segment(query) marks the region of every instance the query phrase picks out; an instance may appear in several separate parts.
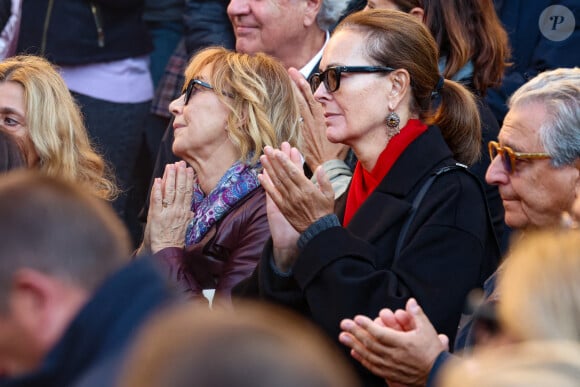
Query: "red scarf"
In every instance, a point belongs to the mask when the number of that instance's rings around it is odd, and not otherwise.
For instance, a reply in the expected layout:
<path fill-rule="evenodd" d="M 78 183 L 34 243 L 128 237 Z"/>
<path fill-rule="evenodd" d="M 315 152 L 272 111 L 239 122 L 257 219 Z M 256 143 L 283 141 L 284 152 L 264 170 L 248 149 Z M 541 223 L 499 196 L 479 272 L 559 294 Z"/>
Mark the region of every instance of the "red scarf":
<path fill-rule="evenodd" d="M 418 137 L 427 129 L 427 126 L 417 119 L 410 119 L 405 127 L 396 135 L 390 139 L 387 145 L 380 155 L 375 166 L 371 172 L 366 171 L 362 166 L 360 162 L 357 162 L 351 183 L 347 198 L 343 225 L 346 227 L 354 215 L 367 198 L 376 188 L 390 170 L 392 166 L 405 149 Z"/>

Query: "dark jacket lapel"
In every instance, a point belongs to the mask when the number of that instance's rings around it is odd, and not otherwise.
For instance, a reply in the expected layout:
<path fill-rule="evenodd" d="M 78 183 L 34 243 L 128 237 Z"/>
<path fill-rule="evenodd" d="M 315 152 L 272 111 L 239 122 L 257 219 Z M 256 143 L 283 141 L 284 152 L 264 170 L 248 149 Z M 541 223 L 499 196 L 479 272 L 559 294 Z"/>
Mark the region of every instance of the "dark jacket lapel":
<path fill-rule="evenodd" d="M 350 222 L 347 228 L 356 235 L 372 243 L 377 238 L 383 235 L 392 225 L 400 222 L 401 218 L 405 217 L 409 210 L 416 190 L 425 179 L 447 160 L 450 164 L 452 155 L 438 128 L 430 127 L 427 131 L 408 146 L 376 189 L 361 206 Z"/>

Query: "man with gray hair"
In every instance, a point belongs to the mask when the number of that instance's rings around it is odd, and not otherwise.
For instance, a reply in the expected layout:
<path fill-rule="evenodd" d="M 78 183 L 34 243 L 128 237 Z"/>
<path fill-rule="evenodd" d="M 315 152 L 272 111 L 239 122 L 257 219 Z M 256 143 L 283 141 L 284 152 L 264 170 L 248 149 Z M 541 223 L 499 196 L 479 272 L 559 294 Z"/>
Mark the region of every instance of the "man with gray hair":
<path fill-rule="evenodd" d="M 520 233 L 533 229 L 554 227 L 561 224 L 563 213 L 573 210 L 576 194 L 580 189 L 580 68 L 563 68 L 542 73 L 525 84 L 512 95 L 509 104 L 509 109 L 498 137 L 498 142 L 493 141 L 489 143 L 491 162 L 486 175 L 487 183 L 498 186 L 505 210 L 505 223 Z M 405 310 L 392 311 L 384 308 L 374 322 L 365 316 L 342 320 L 340 341 L 352 349 L 351 354 L 372 372 L 388 381 L 408 385 L 433 385 L 440 369 L 452 355 L 447 351 L 448 338 L 439 336 L 415 300 L 410 299 Z M 500 296 L 495 290 L 496 272 L 485 282 L 483 302 L 469 323 L 460 327 L 457 337 L 455 350 L 478 343 L 487 336 L 478 334 L 485 330 L 482 321 L 493 322 L 493 306 Z"/>
<path fill-rule="evenodd" d="M 230 0 L 227 11 L 233 26 L 236 39 L 236 51 L 252 54 L 262 52 L 277 58 L 287 68 L 292 67 L 298 69 L 305 78 L 317 70 L 323 49 L 329 37 L 329 31 L 339 19 L 347 4 L 345 0 Z"/>
<path fill-rule="evenodd" d="M 131 251 L 128 233 L 109 205 L 69 183 L 56 180 L 29 170 L 8 173 L 0 178 L 0 380 L 1 386 L 76 386 L 105 364 L 107 371 L 100 385 L 111 385 L 115 367 L 138 326 L 156 309 L 171 299 L 173 293 L 158 270 L 150 260 L 144 258 L 127 265 Z"/>

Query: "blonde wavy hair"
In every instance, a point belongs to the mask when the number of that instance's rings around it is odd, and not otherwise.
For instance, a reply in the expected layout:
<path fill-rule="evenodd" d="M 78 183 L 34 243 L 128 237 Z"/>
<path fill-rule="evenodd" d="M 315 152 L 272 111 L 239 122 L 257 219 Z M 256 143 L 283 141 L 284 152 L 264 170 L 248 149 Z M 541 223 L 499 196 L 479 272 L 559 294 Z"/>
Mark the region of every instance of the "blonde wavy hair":
<path fill-rule="evenodd" d="M 227 131 L 232 142 L 240 149 L 240 160 L 246 160 L 252 165 L 256 164 L 265 146 L 279 147 L 282 142 L 287 141 L 294 146 L 299 146 L 300 138 L 300 112 L 292 82 L 285 68 L 272 57 L 261 53 L 250 55 L 231 51 L 221 47 L 209 47 L 196 54 L 191 60 L 185 71 L 184 91 L 190 81 L 198 76 L 206 66 L 211 66 L 211 74 L 208 80 L 222 103 L 229 108 L 231 112 L 227 120 Z"/>
<path fill-rule="evenodd" d="M 112 173 L 103 159 L 93 148 L 90 142 L 80 109 L 75 102 L 62 78 L 52 64 L 40 57 L 29 55 L 22 55 L 9 58 L 0 63 L 0 82 L 14 82 L 20 84 L 24 90 L 25 117 L 28 130 L 28 136 L 39 158 L 38 170 L 49 176 L 56 176 L 65 180 L 86 186 L 97 197 L 108 200 L 114 199 L 119 192 Z"/>
<path fill-rule="evenodd" d="M 580 343 L 580 230 L 545 230 L 526 233 L 522 239 L 516 242 L 502 268 L 498 282 L 498 288 L 501 299 L 497 308 L 501 324 L 509 335 L 517 340 L 568 340 Z"/>

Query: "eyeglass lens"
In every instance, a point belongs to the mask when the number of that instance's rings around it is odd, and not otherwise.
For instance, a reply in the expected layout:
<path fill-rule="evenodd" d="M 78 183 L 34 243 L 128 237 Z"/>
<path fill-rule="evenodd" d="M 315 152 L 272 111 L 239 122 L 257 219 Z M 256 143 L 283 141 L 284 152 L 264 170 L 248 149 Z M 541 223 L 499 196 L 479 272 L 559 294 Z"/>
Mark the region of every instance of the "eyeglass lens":
<path fill-rule="evenodd" d="M 493 142 L 490 146 L 491 160 L 493 161 L 498 154 L 499 154 L 503 167 L 508 174 L 512 174 L 512 165 L 511 156 L 508 150 L 504 148 L 500 148 L 499 144 L 493 144 Z"/>
<path fill-rule="evenodd" d="M 340 71 L 335 68 L 329 68 L 323 72 L 319 74 L 313 74 L 309 80 L 312 92 L 315 93 L 321 83 L 323 83 L 328 92 L 332 93 L 338 89 L 339 85 Z"/>

